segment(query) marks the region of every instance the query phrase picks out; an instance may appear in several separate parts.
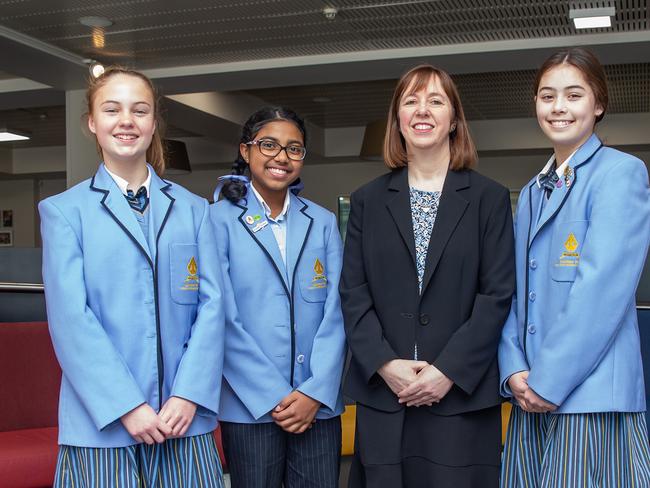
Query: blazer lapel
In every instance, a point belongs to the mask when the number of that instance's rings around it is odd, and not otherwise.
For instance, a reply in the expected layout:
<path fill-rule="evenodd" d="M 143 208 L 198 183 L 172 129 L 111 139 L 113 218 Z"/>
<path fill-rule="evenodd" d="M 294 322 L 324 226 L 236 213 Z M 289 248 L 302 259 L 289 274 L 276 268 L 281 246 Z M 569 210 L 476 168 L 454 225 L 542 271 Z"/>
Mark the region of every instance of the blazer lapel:
<path fill-rule="evenodd" d="M 238 219 L 241 224 L 251 237 L 264 252 L 267 256 L 282 282 L 286 292 L 289 293 L 289 289 L 286 271 L 286 267 L 283 260 L 275 237 L 268 222 L 264 211 L 257 199 L 249 188 L 247 199 L 243 200 L 244 204 L 236 204 L 243 210 Z"/>
<path fill-rule="evenodd" d="M 392 172 L 391 179 L 388 188 L 391 194 L 387 203 L 387 207 L 411 256 L 412 261 L 415 267 L 416 260 L 415 251 L 415 242 L 413 233 L 413 229 L 408 180 L 408 173 L 406 168 Z"/>
<path fill-rule="evenodd" d="M 602 144 L 598 137 L 594 134 L 589 138 L 570 160 L 564 175 L 561 175 L 562 186 L 553 190 L 549 200 L 546 204 L 537 222 L 533 224 L 534 230 L 529 241 L 532 242 L 541 229 L 559 212 L 569 194 L 576 184 L 578 168 L 589 161 L 591 157 L 599 148 Z M 542 192 L 531 187 L 531 193 L 537 193 L 541 196 Z"/>
<path fill-rule="evenodd" d="M 291 279 L 291 288 L 293 289 L 296 268 L 309 235 L 313 222 L 313 218 L 307 214 L 308 204 L 292 193 L 290 195 L 290 204 L 288 213 L 287 244 L 287 274 Z"/>
<path fill-rule="evenodd" d="M 101 164 L 97 172 L 91 181 L 90 188 L 101 195 L 101 204 L 106 210 L 110 216 L 140 249 L 152 266 L 153 260 L 147 242 L 139 224 L 133 213 L 133 212 L 126 199 L 117 185 Z"/>
<path fill-rule="evenodd" d="M 158 176 L 151 167 L 149 169 L 152 175 L 149 191 L 150 205 L 150 216 L 152 220 L 152 227 L 155 240 L 151 241 L 153 249 L 154 259 L 157 252 L 157 247 L 160 236 L 164 228 L 172 209 L 175 199 L 169 193 L 169 189 L 171 188 L 171 184 L 165 181 Z"/>
<path fill-rule="evenodd" d="M 422 295 L 434 273 L 443 251 L 448 241 L 466 210 L 469 203 L 467 199 L 457 192 L 470 186 L 469 173 L 465 171 L 460 172 L 448 171 L 441 196 L 437 214 L 430 239 L 427 253 L 425 271 L 422 286 Z"/>

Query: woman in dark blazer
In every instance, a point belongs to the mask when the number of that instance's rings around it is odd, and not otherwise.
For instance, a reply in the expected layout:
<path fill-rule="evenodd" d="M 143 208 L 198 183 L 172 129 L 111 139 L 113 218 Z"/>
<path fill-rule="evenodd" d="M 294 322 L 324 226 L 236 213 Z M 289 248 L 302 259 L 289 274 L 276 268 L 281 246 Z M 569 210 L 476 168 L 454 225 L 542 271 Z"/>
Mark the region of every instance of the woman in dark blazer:
<path fill-rule="evenodd" d="M 500 415 L 499 376 L 496 353 L 502 326 L 508 314 L 514 287 L 514 250 L 509 190 L 471 170 L 477 159 L 456 87 L 448 74 L 427 64 L 409 70 L 398 82 L 389 111 L 383 158 L 391 171 L 352 193 L 340 290 L 348 342 L 352 356 L 345 382 L 345 393 L 357 402 L 355 452 L 349 487 L 449 487 L 498 487 L 500 456 Z"/>

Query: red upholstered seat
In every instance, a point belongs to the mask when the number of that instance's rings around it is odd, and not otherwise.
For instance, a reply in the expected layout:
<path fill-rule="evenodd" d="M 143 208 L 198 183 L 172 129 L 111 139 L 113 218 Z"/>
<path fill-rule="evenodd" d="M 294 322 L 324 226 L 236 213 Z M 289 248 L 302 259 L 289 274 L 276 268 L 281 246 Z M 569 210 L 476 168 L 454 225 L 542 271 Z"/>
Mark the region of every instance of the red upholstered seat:
<path fill-rule="evenodd" d="M 33 322 L 31 323 L 0 323 L 0 398 L 0 431 L 57 426 L 57 414 L 58 400 L 61 378 L 61 371 L 54 353 L 46 322 Z"/>
<path fill-rule="evenodd" d="M 61 378 L 61 371 L 54 353 L 46 322 L 29 323 L 0 323 L 0 488 L 42 487 L 52 485 L 58 449 L 57 440 L 57 418 L 58 400 Z M 214 433 L 221 461 L 226 466 L 219 427 Z"/>
<path fill-rule="evenodd" d="M 46 322 L 32 323 L 0 323 L 0 487 L 10 487 L 14 488 L 51 486 L 54 478 L 57 452 L 57 411 L 61 372 L 52 347 Z"/>
<path fill-rule="evenodd" d="M 52 486 L 55 471 L 58 448 L 57 443 L 58 427 L 48 427 L 46 428 L 28 429 L 0 432 L 0 487 L 24 488 L 47 487 Z"/>

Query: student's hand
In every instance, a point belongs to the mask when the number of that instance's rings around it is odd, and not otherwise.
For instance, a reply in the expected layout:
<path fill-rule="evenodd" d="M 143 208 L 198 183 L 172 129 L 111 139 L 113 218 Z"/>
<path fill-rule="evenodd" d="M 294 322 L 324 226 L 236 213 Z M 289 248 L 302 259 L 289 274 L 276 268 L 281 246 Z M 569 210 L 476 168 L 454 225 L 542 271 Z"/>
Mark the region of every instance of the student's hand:
<path fill-rule="evenodd" d="M 526 391 L 530 389 L 527 383 L 527 379 L 530 371 L 521 371 L 510 376 L 507 383 L 514 397 L 518 404 L 522 409 L 526 411 L 530 411 L 525 396 Z"/>
<path fill-rule="evenodd" d="M 420 361 L 400 359 L 395 359 L 386 363 L 378 369 L 377 373 L 381 376 L 392 391 L 397 395 L 415 381 L 419 371 L 429 364 L 425 361 Z"/>
<path fill-rule="evenodd" d="M 279 403 L 271 413 L 272 417 L 277 425 L 287 432 L 299 434 L 304 432 L 314 424 L 314 418 L 317 412 L 320 407 L 321 403 L 298 391 L 294 390 Z"/>
<path fill-rule="evenodd" d="M 167 436 L 171 435 L 172 429 L 166 423 L 161 420 L 152 407 L 144 403 L 122 416 L 121 421 L 127 431 L 136 441 L 151 445 L 155 443 L 163 443 Z"/>
<path fill-rule="evenodd" d="M 557 408 L 557 406 L 545 400 L 537 394 L 529 387 L 524 394 L 524 398 L 528 407 L 525 411 L 536 413 L 543 413 L 555 411 Z"/>
<path fill-rule="evenodd" d="M 434 403 L 439 403 L 442 398 L 447 394 L 453 385 L 453 381 L 450 379 L 434 366 L 430 364 L 418 371 L 415 381 L 398 393 L 399 403 L 418 407 L 424 405 L 430 406 Z"/>
<path fill-rule="evenodd" d="M 188 400 L 176 396 L 172 396 L 165 403 L 158 414 L 161 420 L 167 424 L 172 429 L 171 436 L 176 437 L 184 435 L 187 431 L 194 417 L 197 408 L 196 404 Z"/>

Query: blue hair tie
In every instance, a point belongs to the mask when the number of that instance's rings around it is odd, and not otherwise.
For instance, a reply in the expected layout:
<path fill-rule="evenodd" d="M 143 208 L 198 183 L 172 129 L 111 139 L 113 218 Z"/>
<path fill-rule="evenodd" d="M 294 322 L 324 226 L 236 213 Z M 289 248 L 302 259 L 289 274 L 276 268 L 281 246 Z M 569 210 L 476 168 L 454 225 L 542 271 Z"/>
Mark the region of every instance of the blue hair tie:
<path fill-rule="evenodd" d="M 239 181 L 245 184 L 249 183 L 248 177 L 244 175 L 234 175 L 225 175 L 218 178 L 219 182 L 214 191 L 213 198 L 214 202 L 217 202 L 221 193 L 222 189 L 226 181 Z"/>

